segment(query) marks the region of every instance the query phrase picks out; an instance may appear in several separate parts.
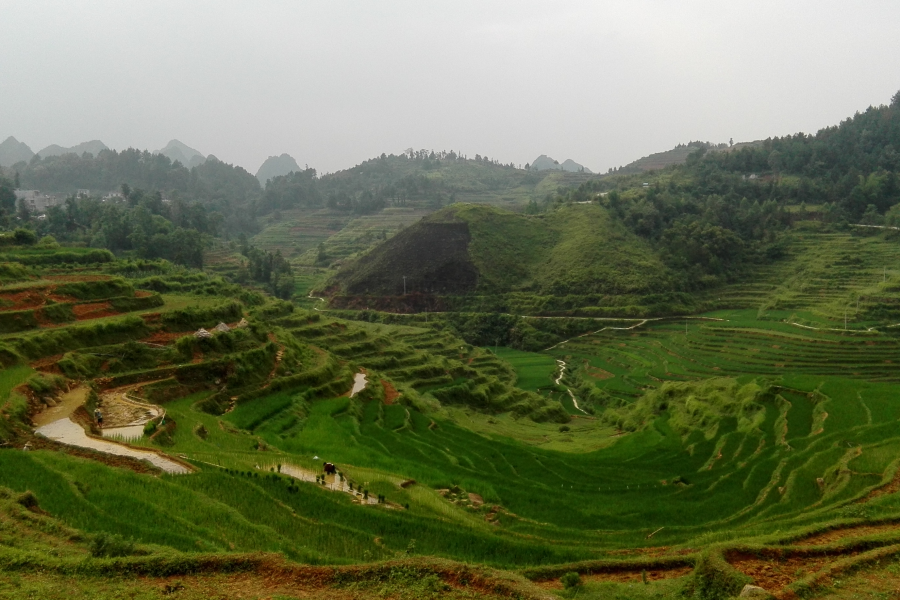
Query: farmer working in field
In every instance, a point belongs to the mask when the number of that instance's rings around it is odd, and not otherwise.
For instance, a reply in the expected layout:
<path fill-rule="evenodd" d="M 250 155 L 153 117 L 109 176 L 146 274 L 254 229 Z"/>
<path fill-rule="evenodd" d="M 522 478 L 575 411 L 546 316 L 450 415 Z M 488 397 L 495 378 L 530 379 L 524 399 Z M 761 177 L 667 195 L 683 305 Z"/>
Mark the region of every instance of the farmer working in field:
<path fill-rule="evenodd" d="M 99 408 L 97 408 L 94 413 L 95 419 L 99 427 L 102 427 L 103 423 L 103 417 L 101 412 Z"/>

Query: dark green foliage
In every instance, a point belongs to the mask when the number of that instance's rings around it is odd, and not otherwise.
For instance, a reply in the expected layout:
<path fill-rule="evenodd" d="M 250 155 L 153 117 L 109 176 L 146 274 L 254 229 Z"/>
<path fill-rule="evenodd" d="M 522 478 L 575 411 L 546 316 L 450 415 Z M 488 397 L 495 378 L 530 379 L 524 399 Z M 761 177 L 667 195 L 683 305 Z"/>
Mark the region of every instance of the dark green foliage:
<path fill-rule="evenodd" d="M 32 230 L 21 228 L 17 228 L 13 234 L 13 238 L 16 245 L 25 246 L 29 246 L 34 245 L 37 241 L 37 236 Z"/>
<path fill-rule="evenodd" d="M 74 379 L 79 379 L 97 376 L 104 359 L 98 356 L 90 354 L 84 354 L 76 352 L 67 352 L 56 364 L 65 376 Z"/>
<path fill-rule="evenodd" d="M 738 571 L 727 562 L 722 555 L 720 550 L 715 547 L 702 552 L 695 567 L 692 585 L 694 597 L 700 600 L 721 600 L 731 597 L 737 597 L 744 585 L 754 582 L 752 578 Z"/>
<path fill-rule="evenodd" d="M 133 555 L 135 551 L 135 546 L 133 540 L 127 540 L 120 535 L 114 534 L 100 533 L 92 536 L 90 547 L 90 552 L 93 557 L 121 557 Z"/>
<path fill-rule="evenodd" d="M 65 296 L 70 296 L 80 300 L 89 300 L 102 299 L 114 297 L 128 297 L 134 295 L 134 289 L 130 283 L 121 278 L 99 279 L 98 280 L 64 283 L 56 286 L 55 293 Z"/>
<path fill-rule="evenodd" d="M 559 579 L 565 589 L 568 590 L 573 589 L 582 585 L 581 576 L 576 572 L 572 571 L 565 574 Z"/>
<path fill-rule="evenodd" d="M 26 335 L 10 340 L 10 345 L 19 353 L 32 360 L 45 356 L 62 353 L 84 347 L 115 343 L 145 336 L 150 332 L 143 320 L 135 316 L 128 316 L 120 319 L 97 323 L 70 326 Z"/>
<path fill-rule="evenodd" d="M 34 310 L 23 310 L 19 311 L 14 311 L 0 312 L 0 333 L 14 333 L 36 328 L 38 325 Z"/>
<path fill-rule="evenodd" d="M 294 291 L 295 285 L 293 273 L 290 263 L 282 256 L 279 249 L 273 253 L 250 246 L 242 249 L 242 253 L 247 259 L 247 263 L 242 264 L 234 279 L 239 283 L 247 283 L 251 281 L 264 284 L 269 292 L 279 298 L 286 299 L 290 298 Z"/>
<path fill-rule="evenodd" d="M 153 294 L 148 296 L 136 297 L 122 297 L 110 298 L 108 301 L 113 309 L 120 312 L 128 312 L 148 309 L 163 306 L 165 302 L 159 294 Z"/>
<path fill-rule="evenodd" d="M 0 281 L 5 282 L 10 282 L 24 280 L 31 274 L 29 270 L 19 263 L 11 262 L 0 263 Z"/>
<path fill-rule="evenodd" d="M 236 302 L 212 307 L 191 307 L 183 309 L 163 312 L 161 316 L 162 323 L 169 331 L 184 331 L 202 327 L 211 328 L 221 321 L 232 322 L 240 319 L 243 313 L 242 306 Z"/>
<path fill-rule="evenodd" d="M 114 258 L 113 254 L 107 250 L 92 250 L 80 252 L 76 252 L 71 249 L 62 249 L 46 251 L 35 251 L 31 253 L 24 253 L 18 252 L 5 254 L 4 259 L 11 262 L 16 262 L 26 265 L 78 264 L 91 264 L 112 262 Z"/>
<path fill-rule="evenodd" d="M 40 397 L 47 396 L 52 394 L 63 387 L 65 383 L 64 378 L 54 375 L 39 373 L 28 379 L 27 384 L 34 394 Z"/>
<path fill-rule="evenodd" d="M 53 304 L 48 302 L 47 304 L 38 311 L 41 317 L 54 323 L 61 323 L 73 321 L 76 319 L 71 304 L 63 303 L 59 303 Z"/>

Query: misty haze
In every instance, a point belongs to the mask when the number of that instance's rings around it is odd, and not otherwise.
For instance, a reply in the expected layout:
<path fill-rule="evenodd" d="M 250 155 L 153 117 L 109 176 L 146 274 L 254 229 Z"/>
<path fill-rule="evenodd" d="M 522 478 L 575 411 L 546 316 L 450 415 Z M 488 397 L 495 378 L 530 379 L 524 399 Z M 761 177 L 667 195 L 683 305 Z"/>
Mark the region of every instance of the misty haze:
<path fill-rule="evenodd" d="M 797 598 L 838 600 L 892 598 L 900 587 L 900 81 L 900 8 L 891 3 L 536 2 L 378 3 L 98 2 L 4 2 L 0 102 L 0 598 L 92 599 L 151 598 L 546 600 Z"/>

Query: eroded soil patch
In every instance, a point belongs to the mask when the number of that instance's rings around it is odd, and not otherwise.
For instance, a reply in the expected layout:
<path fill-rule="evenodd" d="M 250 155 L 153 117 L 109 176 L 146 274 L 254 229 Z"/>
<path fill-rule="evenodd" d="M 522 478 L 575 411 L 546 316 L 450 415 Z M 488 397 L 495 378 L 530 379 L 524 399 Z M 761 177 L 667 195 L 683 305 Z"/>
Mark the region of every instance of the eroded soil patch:
<path fill-rule="evenodd" d="M 396 400 L 400 395 L 394 386 L 389 382 L 383 379 L 382 378 L 381 383 L 384 390 L 384 404 L 389 405 L 394 404 Z"/>
<path fill-rule="evenodd" d="M 751 577 L 754 584 L 763 588 L 771 593 L 777 593 L 790 584 L 811 574 L 820 571 L 828 564 L 854 554 L 853 553 L 840 556 L 794 556 L 787 558 L 771 558 L 741 553 L 728 553 L 727 561 L 739 571 Z"/>
<path fill-rule="evenodd" d="M 587 574 L 581 575 L 582 582 L 611 583 L 642 583 L 645 576 L 647 582 L 684 577 L 692 573 L 693 568 L 689 566 L 682 566 L 668 569 L 658 569 L 634 570 Z M 535 583 L 542 588 L 555 590 L 564 588 L 559 579 L 554 579 Z"/>
<path fill-rule="evenodd" d="M 792 545 L 803 546 L 813 546 L 830 544 L 847 539 L 858 538 L 891 532 L 900 533 L 900 523 L 887 523 L 878 525 L 864 525 L 832 530 L 817 534 L 792 543 Z"/>

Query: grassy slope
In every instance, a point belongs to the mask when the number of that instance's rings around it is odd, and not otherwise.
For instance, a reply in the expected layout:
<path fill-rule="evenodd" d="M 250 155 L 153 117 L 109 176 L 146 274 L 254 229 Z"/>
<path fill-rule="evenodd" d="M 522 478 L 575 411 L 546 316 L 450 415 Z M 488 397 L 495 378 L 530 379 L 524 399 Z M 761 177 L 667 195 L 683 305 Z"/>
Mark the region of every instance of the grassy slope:
<path fill-rule="evenodd" d="M 421 162 L 392 157 L 385 160 L 373 160 L 353 168 L 323 176 L 322 181 L 325 189 L 346 190 L 354 194 L 364 189 L 377 189 L 409 176 L 422 176 L 439 183 L 447 194 L 446 201 L 471 202 L 519 210 L 530 201 L 540 201 L 560 186 L 575 185 L 596 176 L 550 171 L 536 173 L 470 160 L 442 161 L 434 168 L 424 169 Z M 262 230 L 250 239 L 250 243 L 270 251 L 278 250 L 298 267 L 324 266 L 368 250 L 384 236 L 390 237 L 403 227 L 411 225 L 426 215 L 440 208 L 430 200 L 413 196 L 405 200 L 402 206 L 390 206 L 375 214 L 358 216 L 327 208 L 282 210 L 261 219 Z M 236 263 L 237 255 L 226 247 L 206 252 L 205 262 L 214 269 L 230 270 Z M 317 260 L 319 243 L 324 244 L 328 259 L 324 265 Z"/>
<path fill-rule="evenodd" d="M 882 284 L 871 281 L 894 248 L 888 240 L 829 234 L 822 238 L 799 232 L 788 262 L 758 273 L 754 291 L 736 287 L 730 301 L 755 307 L 709 314 L 722 321 L 684 322 L 653 322 L 631 331 L 608 331 L 575 339 L 529 365 L 521 355 L 510 354 L 523 388 L 536 384 L 556 356 L 575 366 L 588 364 L 583 380 L 627 404 L 666 381 L 689 382 L 725 376 L 740 383 L 775 381 L 781 389 L 752 428 L 721 412 L 710 422 L 698 411 L 695 433 L 679 436 L 667 412 L 649 422 L 649 428 L 617 438 L 601 422 L 562 433 L 553 425 L 526 427 L 504 414 L 490 420 L 461 410 L 420 412 L 405 404 L 383 405 L 377 397 L 354 406 L 346 398 L 320 397 L 306 406 L 293 393 L 277 392 L 254 399 L 223 419 L 197 411 L 194 396 L 169 404 L 178 425 L 172 451 L 244 472 L 278 461 L 314 468 L 313 455 L 337 461 L 353 478 L 411 510 L 397 513 L 354 506 L 348 498 L 301 483 L 302 493 L 289 492 L 283 479 L 237 477 L 200 462 L 201 475 L 154 479 L 51 453 L 2 452 L 1 483 L 20 491 L 34 489 L 51 512 L 88 531 L 134 532 L 142 540 L 184 549 L 280 551 L 302 560 L 353 561 L 402 553 L 414 536 L 420 552 L 504 566 L 544 564 L 592 557 L 604 549 L 647 545 L 646 534 L 663 525 L 652 544 L 703 546 L 720 541 L 822 526 L 840 518 L 895 519 L 900 509 L 893 494 L 884 494 L 861 506 L 852 502 L 893 477 L 899 439 L 896 434 L 897 340 L 883 331 L 811 331 L 777 320 L 794 316 L 825 322 L 860 289 L 871 289 L 889 300 L 893 293 L 892 272 Z M 448 337 L 424 328 L 353 324 L 310 317 L 274 322 L 302 343 L 322 347 L 362 367 L 395 357 L 374 370 L 423 393 L 455 383 L 446 366 L 470 358 L 480 373 L 505 373 L 501 365 Z M 486 521 L 487 511 L 444 500 L 431 488 L 456 484 L 501 507 L 496 526 Z M 793 289 L 791 314 L 764 306 L 779 284 Z M 860 320 L 887 300 L 861 300 Z M 402 491 L 396 483 L 411 476 L 421 483 Z M 205 441 L 193 432 L 200 423 L 210 433 Z M 257 451 L 261 439 L 270 450 Z M 688 485 L 672 485 L 677 476 Z M 793 281 L 784 275 L 796 268 Z"/>
<path fill-rule="evenodd" d="M 531 217 L 479 205 L 463 204 L 450 207 L 405 230 L 395 238 L 340 271 L 334 280 L 346 287 L 374 294 L 396 294 L 396 286 L 385 283 L 391 273 L 405 272 L 411 282 L 419 280 L 449 264 L 451 259 L 434 251 L 433 245 L 442 243 L 436 238 L 432 223 L 465 222 L 471 237 L 465 257 L 454 254 L 453 261 L 470 263 L 478 272 L 476 287 L 466 284 L 462 287 L 480 293 L 501 293 L 525 290 L 559 294 L 576 293 L 603 293 L 620 294 L 655 291 L 666 288 L 665 268 L 645 242 L 612 222 L 605 210 L 597 205 L 577 205 L 566 207 L 545 216 Z"/>

